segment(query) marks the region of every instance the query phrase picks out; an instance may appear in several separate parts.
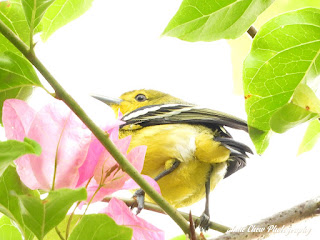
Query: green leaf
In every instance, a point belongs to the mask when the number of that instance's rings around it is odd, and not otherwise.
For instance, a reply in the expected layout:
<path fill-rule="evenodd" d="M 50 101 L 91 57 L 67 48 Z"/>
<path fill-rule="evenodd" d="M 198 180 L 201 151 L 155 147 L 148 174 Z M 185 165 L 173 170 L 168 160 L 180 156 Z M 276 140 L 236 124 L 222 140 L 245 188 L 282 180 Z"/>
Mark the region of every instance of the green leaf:
<path fill-rule="evenodd" d="M 243 34 L 242 36 L 234 40 L 229 40 L 228 42 L 231 47 L 231 57 L 233 69 L 232 71 L 233 75 L 233 79 L 234 87 L 233 92 L 239 95 L 243 95 L 242 73 L 243 67 L 243 63 L 250 50 L 251 46 L 252 40 L 247 34 Z M 254 24 L 255 28 L 259 30 L 263 24 L 272 18 L 286 12 L 295 10 L 307 7 L 313 7 L 320 8 L 320 0 L 305 0 L 301 1 L 293 0 L 286 0 L 284 1 L 276 1 L 267 9 L 260 15 Z M 317 81 L 314 82 L 316 83 L 312 84 L 309 81 L 308 84 L 313 90 L 317 89 L 313 87 L 318 85 Z"/>
<path fill-rule="evenodd" d="M 179 235 L 181 236 L 177 236 L 171 239 L 172 240 L 187 240 L 187 239 L 186 235 Z"/>
<path fill-rule="evenodd" d="M 305 122 L 318 116 L 318 114 L 310 112 L 304 108 L 303 108 L 292 103 L 288 103 L 275 112 L 272 116 L 270 120 L 270 125 L 272 130 L 278 133 L 283 133 L 291 128 L 292 128 L 300 124 Z"/>
<path fill-rule="evenodd" d="M 18 229 L 14 226 L 12 222 L 8 217 L 4 216 L 3 215 L 0 219 L 0 239 L 7 240 L 23 240 L 23 239 Z"/>
<path fill-rule="evenodd" d="M 269 144 L 269 140 L 271 136 L 272 132 L 273 131 L 263 131 L 249 126 L 249 132 L 251 139 L 255 146 L 256 150 L 257 154 L 261 154 L 265 151 Z"/>
<path fill-rule="evenodd" d="M 320 114 L 320 101 L 317 97 L 315 93 L 308 85 L 304 84 L 299 84 L 294 93 L 291 102 L 296 105 L 299 106 L 312 113 L 316 113 Z"/>
<path fill-rule="evenodd" d="M 43 239 L 46 234 L 52 229 L 60 223 L 65 217 L 68 211 L 74 203 L 78 201 L 85 200 L 87 196 L 86 189 L 84 188 L 74 190 L 72 189 L 62 189 L 51 191 L 46 199 L 42 200 L 38 197 L 30 196 L 19 196 L 22 211 L 22 216 L 25 224 L 34 234 L 39 239 Z"/>
<path fill-rule="evenodd" d="M 30 95 L 34 86 L 43 87 L 39 80 L 35 71 L 30 63 L 26 59 L 15 54 L 11 52 L 6 52 L 0 55 L 0 119 L 2 119 L 2 112 L 3 102 L 7 99 L 12 98 L 16 98 L 24 100 Z"/>
<path fill-rule="evenodd" d="M 194 0 L 184 0 L 175 16 L 172 18 L 162 35 L 176 37 L 183 40 L 194 42 L 195 41 L 212 41 L 220 39 L 233 39 L 238 37 L 248 30 L 248 29 L 260 14 L 271 5 L 274 0 L 232 0 L 216 1 Z"/>
<path fill-rule="evenodd" d="M 67 215 L 61 223 L 57 226 L 59 230 L 62 235 L 62 236 L 66 236 L 66 231 L 70 215 Z M 45 236 L 44 240 L 61 240 L 58 235 L 55 229 L 53 229 Z M 76 225 L 82 216 L 83 215 L 73 215 L 73 217 L 70 224 L 70 233 L 72 230 Z"/>
<path fill-rule="evenodd" d="M 41 37 L 44 42 L 57 30 L 68 23 L 77 18 L 86 12 L 91 6 L 93 0 L 56 0 L 47 10 L 45 14 L 41 23 L 41 27 L 42 33 Z"/>
<path fill-rule="evenodd" d="M 310 123 L 307 129 L 301 144 L 300 145 L 298 152 L 298 154 L 302 154 L 303 153 L 311 150 L 315 145 L 320 137 L 320 123 L 319 119 L 316 119 L 311 122 Z"/>
<path fill-rule="evenodd" d="M 248 116 L 248 124 L 253 127 L 261 130 L 268 133 L 271 129 L 270 122 L 273 114 L 287 104 L 292 97 L 297 87 L 300 83 L 309 84 L 312 79 L 320 74 L 316 70 L 320 68 L 320 9 L 312 8 L 303 9 L 283 14 L 267 22 L 260 30 L 253 41 L 251 50 L 244 63 L 243 74 L 244 91 L 246 102 L 246 109 Z M 255 135 L 255 140 L 259 141 L 265 138 L 257 138 Z M 256 142 L 255 145 L 259 145 L 263 143 Z"/>
<path fill-rule="evenodd" d="M 0 177 L 6 169 L 12 162 L 14 160 L 26 154 L 35 154 L 39 156 L 41 153 L 41 146 L 35 141 L 31 139 L 25 138 L 23 142 L 15 140 L 9 140 L 4 142 L 0 142 Z"/>
<path fill-rule="evenodd" d="M 93 240 L 107 240 L 111 239 L 124 240 L 131 240 L 132 236 L 132 229 L 122 226 L 117 225 L 114 220 L 105 214 L 96 214 L 92 215 L 85 215 L 74 229 L 70 236 L 69 240 L 76 240 L 80 239 Z"/>
<path fill-rule="evenodd" d="M 35 29 L 40 22 L 49 6 L 56 0 L 21 0 L 22 4 L 25 14 L 28 24 L 31 30 Z"/>
<path fill-rule="evenodd" d="M 266 131 L 270 130 L 270 121 L 272 114 L 283 106 L 288 103 L 298 85 L 308 74 L 313 68 L 320 69 L 320 62 L 319 58 L 320 48 L 320 9 L 310 8 L 306 8 L 281 15 L 271 20 L 263 26 L 254 39 L 251 51 L 244 63 L 244 89 L 246 100 L 246 109 L 248 116 L 248 124 L 259 129 Z"/>
<path fill-rule="evenodd" d="M 25 226 L 20 207 L 19 195 L 24 195 L 39 196 L 38 191 L 33 191 L 28 188 L 21 182 L 19 177 L 14 167 L 9 166 L 4 173 L 0 178 L 0 211 L 7 216 L 16 223 L 17 227 L 19 228 L 25 239 L 33 239 L 33 235 L 27 227 Z"/>
<path fill-rule="evenodd" d="M 22 41 L 29 45 L 30 35 L 30 30 L 24 14 L 24 12 L 20 0 L 11 0 L 7 2 L 0 2 L 0 20 L 4 22 Z M 13 45 L 0 33 L 0 53 L 7 51 L 13 52 L 22 56 L 22 53 Z"/>

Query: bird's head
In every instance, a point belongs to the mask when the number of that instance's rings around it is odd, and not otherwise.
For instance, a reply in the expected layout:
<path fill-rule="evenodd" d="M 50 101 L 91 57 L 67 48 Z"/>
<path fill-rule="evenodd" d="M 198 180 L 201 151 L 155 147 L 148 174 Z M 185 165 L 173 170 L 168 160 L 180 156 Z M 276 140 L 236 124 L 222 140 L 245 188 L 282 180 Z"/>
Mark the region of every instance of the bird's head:
<path fill-rule="evenodd" d="M 93 97 L 105 103 L 111 107 L 117 113 L 119 109 L 124 115 L 133 111 L 134 110 L 145 106 L 162 104 L 177 103 L 183 103 L 183 101 L 168 94 L 159 91 L 153 90 L 148 90 L 143 89 L 139 90 L 135 90 L 122 94 L 119 99 L 110 98 L 98 95 L 93 95 Z"/>

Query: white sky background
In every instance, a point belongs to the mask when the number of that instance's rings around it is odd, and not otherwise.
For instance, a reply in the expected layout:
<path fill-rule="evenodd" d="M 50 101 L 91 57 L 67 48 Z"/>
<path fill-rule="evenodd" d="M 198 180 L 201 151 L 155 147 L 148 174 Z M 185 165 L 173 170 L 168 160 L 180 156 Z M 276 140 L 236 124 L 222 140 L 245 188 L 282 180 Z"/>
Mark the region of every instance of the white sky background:
<path fill-rule="evenodd" d="M 91 9 L 78 19 L 57 31 L 46 43 L 38 42 L 36 49 L 39 58 L 62 85 L 84 104 L 86 109 L 98 119 L 102 108 L 107 109 L 104 105 L 91 99 L 88 94 L 95 93 L 116 97 L 125 91 L 143 88 L 164 91 L 190 102 L 206 106 L 232 114 L 245 119 L 244 102 L 243 96 L 234 96 L 229 44 L 225 40 L 208 43 L 190 43 L 167 37 L 159 37 L 182 1 L 164 0 L 119 0 L 115 1 L 105 0 L 95 0 Z M 319 144 L 310 152 L 297 157 L 296 154 L 306 128 L 305 125 L 281 135 L 274 135 L 264 156 L 254 156 L 249 159 L 247 167 L 221 182 L 211 194 L 211 220 L 231 227 L 242 226 L 252 223 L 319 195 L 320 169 Z M 160 228 L 164 229 L 168 238 L 182 233 L 168 217 L 143 211 L 141 215 Z M 299 228 L 313 228 L 309 236 L 291 234 L 286 238 L 282 233 L 272 239 L 301 239 L 305 240 L 318 239 L 320 232 L 315 226 L 315 221 L 300 223 Z M 199 215 L 203 212 L 205 202 L 201 202 L 183 209 Z M 36 96 L 31 101 L 34 107 L 45 102 L 41 93 L 36 91 Z M 244 132 L 236 132 L 234 136 L 253 147 L 250 140 Z"/>

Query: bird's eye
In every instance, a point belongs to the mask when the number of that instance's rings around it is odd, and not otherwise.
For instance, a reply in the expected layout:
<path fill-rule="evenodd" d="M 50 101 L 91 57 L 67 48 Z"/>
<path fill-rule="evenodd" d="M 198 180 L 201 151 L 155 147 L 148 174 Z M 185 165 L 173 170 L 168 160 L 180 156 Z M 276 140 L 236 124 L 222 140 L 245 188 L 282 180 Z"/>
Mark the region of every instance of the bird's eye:
<path fill-rule="evenodd" d="M 147 97 L 143 94 L 138 94 L 137 96 L 136 94 L 135 100 L 139 102 L 143 102 L 147 100 Z"/>

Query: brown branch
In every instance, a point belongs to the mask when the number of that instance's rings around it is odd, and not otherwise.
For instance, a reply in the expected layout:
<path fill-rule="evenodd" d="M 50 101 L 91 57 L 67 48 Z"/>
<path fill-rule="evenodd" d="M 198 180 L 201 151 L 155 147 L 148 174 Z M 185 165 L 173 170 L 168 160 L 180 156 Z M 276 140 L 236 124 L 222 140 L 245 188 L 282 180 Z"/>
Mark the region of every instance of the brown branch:
<path fill-rule="evenodd" d="M 231 229 L 230 231 L 223 235 L 218 237 L 209 239 L 210 240 L 243 240 L 264 239 L 269 236 L 278 232 L 282 229 L 285 231 L 293 224 L 306 219 L 311 218 L 315 216 L 320 214 L 320 195 L 319 197 L 309 200 L 287 210 L 278 213 L 257 223 L 252 224 L 247 226 L 235 229 Z M 255 229 L 261 229 L 261 232 L 251 232 Z"/>
<path fill-rule="evenodd" d="M 146 202 L 145 201 L 144 209 L 147 210 L 163 214 L 167 214 L 157 205 L 152 203 Z M 210 222 L 210 224 L 209 228 L 223 233 L 227 232 L 230 228 L 229 228 L 225 226 L 214 222 Z M 135 200 L 134 199 L 120 198 L 119 199 L 126 203 L 127 206 L 130 207 L 134 205 L 135 204 Z M 195 223 L 196 226 L 198 226 L 200 221 L 200 217 L 193 215 L 192 214 L 192 218 Z M 189 221 L 189 215 L 190 214 L 179 211 L 178 211 L 185 219 Z M 110 201 L 112 197 L 105 197 L 103 200 L 103 202 L 108 202 Z"/>
<path fill-rule="evenodd" d="M 248 35 L 253 39 L 257 33 L 257 30 L 253 25 L 251 26 L 250 27 L 247 31 Z"/>

